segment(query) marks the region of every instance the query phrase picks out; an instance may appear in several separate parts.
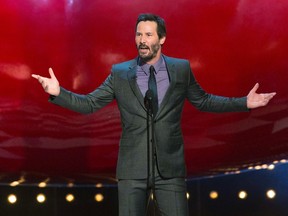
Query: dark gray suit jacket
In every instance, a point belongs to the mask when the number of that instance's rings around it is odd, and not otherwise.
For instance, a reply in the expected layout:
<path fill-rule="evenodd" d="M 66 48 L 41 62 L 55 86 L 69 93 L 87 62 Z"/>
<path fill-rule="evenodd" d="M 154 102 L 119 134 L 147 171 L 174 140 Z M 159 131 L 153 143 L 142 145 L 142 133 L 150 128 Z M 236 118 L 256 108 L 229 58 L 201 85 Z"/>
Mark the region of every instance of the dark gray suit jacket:
<path fill-rule="evenodd" d="M 81 95 L 70 92 L 61 87 L 60 95 L 53 99 L 51 102 L 81 113 L 90 113 L 94 112 L 116 99 L 121 114 L 122 130 L 122 135 L 120 140 L 118 161 L 117 166 L 117 179 L 143 179 L 147 177 L 147 141 L 146 118 L 147 116 L 142 95 L 136 81 L 137 58 L 132 60 L 118 64 L 112 66 L 111 73 L 103 83 L 94 91 L 86 95 Z M 189 61 L 183 59 L 179 59 L 163 56 L 166 64 L 170 79 L 170 85 L 155 117 L 155 141 L 157 157 L 157 163 L 160 174 L 165 178 L 178 177 L 185 177 L 186 173 L 186 169 L 184 157 L 184 148 L 181 127 L 181 115 L 184 102 L 186 98 L 198 109 L 202 111 L 217 112 L 248 111 L 246 103 L 246 97 L 236 98 L 221 97 L 206 93 L 199 85 L 196 81 L 190 67 Z"/>

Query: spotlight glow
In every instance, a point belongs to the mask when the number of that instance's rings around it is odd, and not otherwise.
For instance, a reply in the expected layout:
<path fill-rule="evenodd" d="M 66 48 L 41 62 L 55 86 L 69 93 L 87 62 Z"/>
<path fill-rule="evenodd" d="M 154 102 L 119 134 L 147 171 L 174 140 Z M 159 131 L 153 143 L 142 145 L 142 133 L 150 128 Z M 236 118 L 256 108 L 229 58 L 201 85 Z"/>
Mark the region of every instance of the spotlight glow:
<path fill-rule="evenodd" d="M 74 185 L 74 183 L 73 182 L 69 182 L 67 185 L 67 187 L 73 187 Z"/>
<path fill-rule="evenodd" d="M 267 164 L 263 164 L 261 167 L 263 168 L 261 169 L 267 169 L 268 167 L 268 165 Z"/>
<path fill-rule="evenodd" d="M 103 184 L 101 183 L 97 183 L 96 186 L 96 188 L 102 188 L 103 186 Z"/>
<path fill-rule="evenodd" d="M 44 203 L 46 200 L 46 196 L 43 194 L 38 194 L 36 198 L 39 203 Z"/>
<path fill-rule="evenodd" d="M 12 194 L 8 195 L 8 198 L 7 199 L 10 204 L 15 204 L 17 202 L 17 198 L 16 195 Z"/>
<path fill-rule="evenodd" d="M 18 181 L 14 181 L 10 183 L 10 186 L 13 187 L 17 186 L 21 183 Z"/>
<path fill-rule="evenodd" d="M 274 199 L 276 196 L 276 192 L 273 190 L 271 189 L 267 191 L 266 194 L 267 198 L 272 199 Z"/>
<path fill-rule="evenodd" d="M 45 182 L 40 182 L 38 185 L 38 187 L 43 188 L 47 186 L 47 183 Z"/>
<path fill-rule="evenodd" d="M 246 199 L 248 195 L 246 191 L 241 191 L 238 193 L 238 197 L 241 199 Z"/>
<path fill-rule="evenodd" d="M 25 181 L 25 179 L 22 175 L 19 180 L 14 181 L 10 183 L 10 186 L 13 187 L 17 186 Z"/>
<path fill-rule="evenodd" d="M 66 197 L 66 201 L 69 202 L 73 202 L 75 198 L 73 194 L 67 194 Z"/>
<path fill-rule="evenodd" d="M 217 191 L 211 191 L 210 194 L 210 198 L 213 199 L 217 199 L 218 197 L 219 196 Z"/>
<path fill-rule="evenodd" d="M 95 195 L 95 200 L 98 202 L 102 202 L 104 200 L 104 196 L 101 194 L 99 193 Z"/>

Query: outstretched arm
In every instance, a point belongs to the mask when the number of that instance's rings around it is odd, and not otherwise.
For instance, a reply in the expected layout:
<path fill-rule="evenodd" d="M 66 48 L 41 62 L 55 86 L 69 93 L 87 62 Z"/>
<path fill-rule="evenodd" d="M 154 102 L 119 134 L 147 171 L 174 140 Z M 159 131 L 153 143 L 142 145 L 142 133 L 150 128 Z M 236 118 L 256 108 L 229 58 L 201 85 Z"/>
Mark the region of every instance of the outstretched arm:
<path fill-rule="evenodd" d="M 32 77 L 38 80 L 39 82 L 42 86 L 45 91 L 46 92 L 51 95 L 58 96 L 60 93 L 60 86 L 58 81 L 52 69 L 53 68 L 49 68 L 49 70 L 50 78 L 39 76 L 41 75 L 32 74 Z"/>
<path fill-rule="evenodd" d="M 275 92 L 269 93 L 258 93 L 256 92 L 259 87 L 259 85 L 257 82 L 254 87 L 252 89 L 247 96 L 247 107 L 250 109 L 256 108 L 264 106 L 266 106 L 269 102 L 276 94 Z"/>

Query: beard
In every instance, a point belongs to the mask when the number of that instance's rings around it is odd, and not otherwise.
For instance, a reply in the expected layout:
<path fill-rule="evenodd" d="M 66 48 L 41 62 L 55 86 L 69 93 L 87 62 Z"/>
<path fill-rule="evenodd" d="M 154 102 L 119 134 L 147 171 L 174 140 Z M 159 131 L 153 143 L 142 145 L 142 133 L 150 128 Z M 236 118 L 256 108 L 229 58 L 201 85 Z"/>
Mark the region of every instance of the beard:
<path fill-rule="evenodd" d="M 157 54 L 160 48 L 160 44 L 152 44 L 151 47 L 146 46 L 148 45 L 141 44 L 138 46 L 137 47 L 139 57 L 143 60 L 141 61 L 148 62 L 154 58 Z M 142 54 L 141 49 L 145 49 L 148 50 L 148 53 L 143 53 Z"/>

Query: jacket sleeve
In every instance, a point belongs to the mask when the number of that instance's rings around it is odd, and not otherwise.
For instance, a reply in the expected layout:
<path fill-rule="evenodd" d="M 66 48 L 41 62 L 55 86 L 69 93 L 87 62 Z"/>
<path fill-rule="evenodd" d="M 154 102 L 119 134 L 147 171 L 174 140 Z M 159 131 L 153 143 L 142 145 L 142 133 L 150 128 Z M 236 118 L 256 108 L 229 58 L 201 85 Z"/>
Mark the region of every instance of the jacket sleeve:
<path fill-rule="evenodd" d="M 73 92 L 69 91 L 62 87 L 60 89 L 60 94 L 56 97 L 50 96 L 49 101 L 52 103 L 71 110 L 74 111 L 85 114 L 92 113 L 100 109 L 111 102 L 114 99 L 113 78 L 112 72 L 101 85 L 92 92 L 88 94 L 84 95 L 85 94 L 77 94 Z"/>
<path fill-rule="evenodd" d="M 247 107 L 247 97 L 226 97 L 210 94 L 206 92 L 201 87 L 196 80 L 191 70 L 190 65 L 189 68 L 189 75 L 187 93 L 187 97 L 190 102 L 198 109 L 202 111 L 209 112 L 233 112 L 250 111 Z"/>

